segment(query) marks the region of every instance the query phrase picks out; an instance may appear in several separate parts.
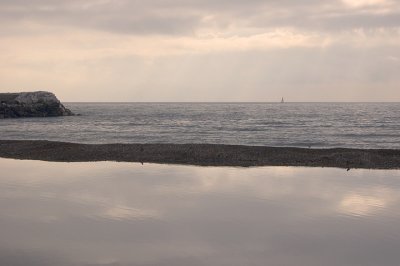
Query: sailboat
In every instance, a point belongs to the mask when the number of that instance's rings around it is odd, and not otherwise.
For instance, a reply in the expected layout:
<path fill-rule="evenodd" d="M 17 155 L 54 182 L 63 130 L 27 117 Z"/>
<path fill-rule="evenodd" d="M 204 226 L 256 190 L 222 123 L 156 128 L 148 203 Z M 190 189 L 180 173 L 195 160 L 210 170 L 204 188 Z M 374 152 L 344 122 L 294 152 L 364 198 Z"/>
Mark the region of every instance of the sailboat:
<path fill-rule="evenodd" d="M 284 98 L 282 96 L 281 103 L 284 103 Z"/>

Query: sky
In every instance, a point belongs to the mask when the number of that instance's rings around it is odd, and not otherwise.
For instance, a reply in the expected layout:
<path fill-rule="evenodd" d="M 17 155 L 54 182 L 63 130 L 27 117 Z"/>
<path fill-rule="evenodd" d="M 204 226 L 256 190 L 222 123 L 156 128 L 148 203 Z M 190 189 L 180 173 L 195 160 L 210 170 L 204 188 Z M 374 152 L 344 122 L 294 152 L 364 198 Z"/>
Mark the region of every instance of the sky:
<path fill-rule="evenodd" d="M 275 102 L 283 97 L 288 101 L 400 101 L 400 0 L 186 0 L 0 0 L 0 92 L 34 91 L 39 90 L 53 91 L 62 101 L 92 101 L 123 102 L 196 101 L 201 102 L 240 101 Z"/>

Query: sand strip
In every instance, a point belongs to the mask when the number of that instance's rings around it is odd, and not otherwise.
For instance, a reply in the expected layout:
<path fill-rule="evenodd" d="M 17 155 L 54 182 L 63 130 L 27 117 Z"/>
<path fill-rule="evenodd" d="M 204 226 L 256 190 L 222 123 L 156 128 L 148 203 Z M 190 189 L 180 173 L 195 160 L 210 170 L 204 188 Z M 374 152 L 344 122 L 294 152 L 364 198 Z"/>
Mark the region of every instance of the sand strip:
<path fill-rule="evenodd" d="M 67 162 L 112 161 L 173 164 L 198 165 L 205 166 L 238 166 L 242 167 L 257 166 L 299 166 L 353 168 L 386 169 L 400 169 L 400 150 L 374 149 L 348 149 L 344 148 L 326 149 L 313 149 L 278 147 L 245 146 L 233 145 L 201 144 L 82 144 L 35 140 L 0 140 L 0 157 L 7 158 Z"/>

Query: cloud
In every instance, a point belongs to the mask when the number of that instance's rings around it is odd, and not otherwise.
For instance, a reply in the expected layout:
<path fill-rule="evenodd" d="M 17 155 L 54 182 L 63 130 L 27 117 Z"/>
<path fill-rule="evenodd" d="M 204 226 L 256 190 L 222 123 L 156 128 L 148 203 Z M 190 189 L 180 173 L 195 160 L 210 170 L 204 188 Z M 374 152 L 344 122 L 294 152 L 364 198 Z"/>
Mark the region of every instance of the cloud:
<path fill-rule="evenodd" d="M 59 1 L 38 0 L 34 1 L 20 0 L 16 1 L 0 0 L 0 15 L 2 22 L 12 24 L 26 22 L 42 24 L 94 29 L 104 31 L 121 34 L 133 34 L 192 35 L 205 28 L 213 28 L 217 32 L 235 29 L 237 34 L 245 29 L 257 28 L 261 31 L 274 27 L 286 27 L 303 28 L 311 31 L 325 29 L 350 29 L 354 27 L 387 27 L 399 26 L 400 5 L 395 3 L 382 0 L 344 0 L 340 2 L 307 0 L 295 1 L 263 1 L 259 0 L 241 1 L 227 1 L 193 0 L 189 1 L 175 0 L 128 1 L 124 0 L 99 0 L 88 3 L 76 0 L 68 1 Z"/>
<path fill-rule="evenodd" d="M 117 205 L 107 209 L 106 211 L 99 216 L 101 216 L 108 219 L 117 220 L 137 220 L 156 219 L 160 218 L 160 216 L 159 212 L 155 210 L 139 209 L 133 208 L 126 206 L 121 205 Z"/>
<path fill-rule="evenodd" d="M 386 0 L 342 0 L 342 2 L 348 6 L 353 7 L 351 8 L 356 8 L 370 6 L 386 6 L 390 4 L 388 3 L 391 3 Z"/>
<path fill-rule="evenodd" d="M 94 95 L 99 96 L 99 100 L 113 100 L 114 95 L 107 94 L 107 87 L 118 85 L 122 99 L 155 100 L 223 100 L 227 98 L 234 100 L 258 100 L 267 96 L 280 97 L 283 92 L 294 95 L 299 90 L 307 93 L 300 94 L 309 100 L 340 95 L 341 99 L 360 99 L 360 94 L 376 97 L 373 91 L 382 91 L 378 96 L 383 99 L 398 99 L 398 93 L 393 96 L 395 86 L 400 80 L 395 77 L 398 70 L 399 47 L 400 39 L 400 2 L 388 0 L 283 0 L 155 0 L 141 1 L 119 0 L 0 0 L 0 77 L 2 81 L 0 90 L 35 90 L 39 89 L 59 90 L 58 95 L 68 100 L 80 100 L 73 96 L 78 90 L 81 98 L 88 99 Z"/>

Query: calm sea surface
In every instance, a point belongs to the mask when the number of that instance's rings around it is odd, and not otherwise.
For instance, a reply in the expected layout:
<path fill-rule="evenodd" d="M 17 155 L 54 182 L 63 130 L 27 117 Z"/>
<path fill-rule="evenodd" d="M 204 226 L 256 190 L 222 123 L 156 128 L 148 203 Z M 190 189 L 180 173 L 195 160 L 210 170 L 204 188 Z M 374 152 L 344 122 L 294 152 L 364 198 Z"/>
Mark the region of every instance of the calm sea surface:
<path fill-rule="evenodd" d="M 87 143 L 210 143 L 278 146 L 317 147 L 392 148 L 400 148 L 400 103 L 287 103 L 283 104 L 269 103 L 156 103 L 70 103 L 65 105 L 82 116 L 71 117 L 18 119 L 0 120 L 0 139 L 40 139 Z"/>
<path fill-rule="evenodd" d="M 219 266 L 267 265 L 304 266 L 398 266 L 400 261 L 400 175 L 399 171 L 342 170 L 336 169 L 280 167 L 240 168 L 199 167 L 105 162 L 91 163 L 56 163 L 0 159 L 0 265 L 25 266 L 135 266 L 139 265 L 176 266 L 208 265 Z"/>

